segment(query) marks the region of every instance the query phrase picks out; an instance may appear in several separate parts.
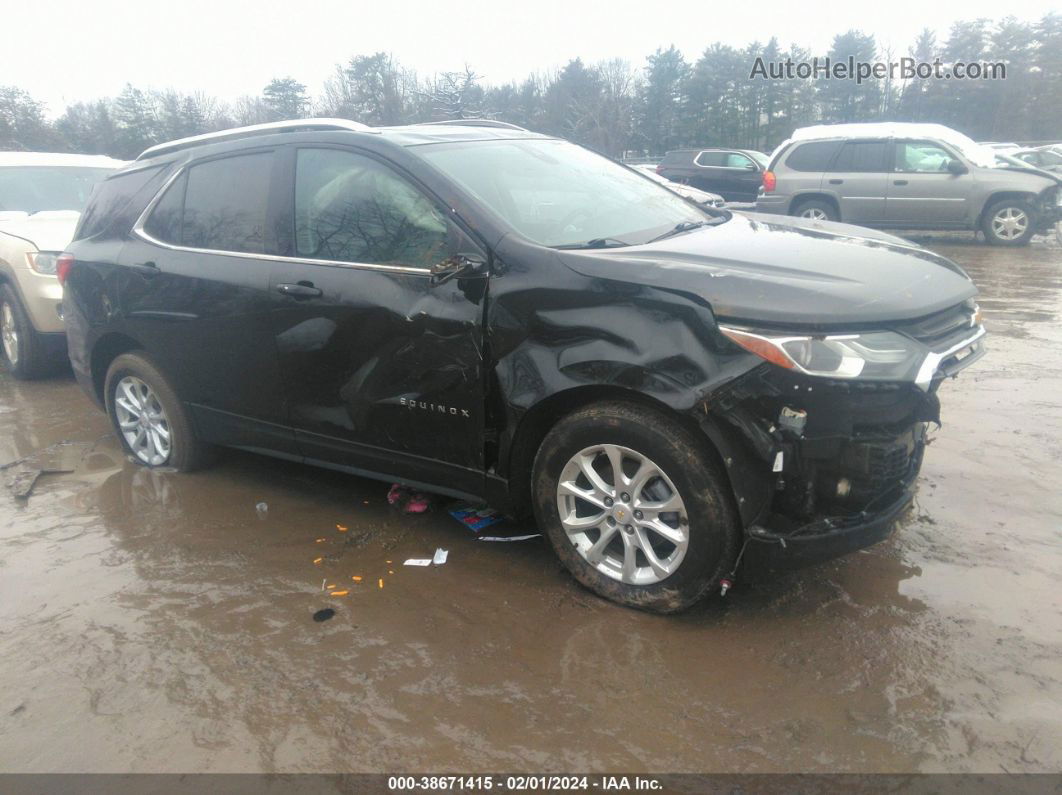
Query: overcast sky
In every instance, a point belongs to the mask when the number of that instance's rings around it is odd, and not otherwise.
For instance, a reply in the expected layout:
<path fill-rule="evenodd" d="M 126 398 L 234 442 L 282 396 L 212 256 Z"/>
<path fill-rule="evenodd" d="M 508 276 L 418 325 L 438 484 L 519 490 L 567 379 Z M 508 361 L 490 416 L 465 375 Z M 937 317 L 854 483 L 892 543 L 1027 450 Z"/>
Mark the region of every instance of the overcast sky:
<path fill-rule="evenodd" d="M 228 101 L 245 94 L 257 94 L 273 76 L 294 76 L 316 95 L 336 64 L 358 54 L 388 51 L 423 75 L 459 68 L 467 62 L 492 85 L 558 68 L 575 56 L 591 62 L 614 57 L 624 57 L 640 68 L 648 52 L 673 43 L 692 61 L 714 40 L 737 46 L 777 36 L 782 44 L 796 43 L 823 53 L 835 34 L 854 27 L 873 34 L 902 54 L 923 26 L 945 34 L 954 20 L 999 16 L 999 0 L 883 0 L 873 3 L 844 0 L 731 2 L 699 0 L 585 2 L 581 0 L 373 0 L 258 0 L 240 3 L 229 0 L 181 0 L 164 4 L 113 0 L 13 0 L 5 4 L 0 84 L 17 85 L 48 104 L 49 115 L 57 115 L 70 102 L 118 94 L 127 81 L 139 87 L 206 92 Z M 1056 0 L 1006 0 L 1005 11 L 1021 19 L 1037 19 L 1057 6 Z"/>

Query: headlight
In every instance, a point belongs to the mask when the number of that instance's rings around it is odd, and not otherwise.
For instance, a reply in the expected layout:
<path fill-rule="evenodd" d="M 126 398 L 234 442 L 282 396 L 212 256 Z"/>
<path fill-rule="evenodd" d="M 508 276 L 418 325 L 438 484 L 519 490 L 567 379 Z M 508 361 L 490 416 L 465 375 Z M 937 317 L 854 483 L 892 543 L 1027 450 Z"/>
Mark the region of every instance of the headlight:
<path fill-rule="evenodd" d="M 913 381 L 928 350 L 917 342 L 898 333 L 886 331 L 855 334 L 808 336 L 752 331 L 720 326 L 720 331 L 741 347 L 783 368 L 797 370 L 809 375 L 836 378 L 899 381 Z"/>
<path fill-rule="evenodd" d="M 56 275 L 57 272 L 56 267 L 59 252 L 27 252 L 25 257 L 30 268 L 39 273 L 47 275 Z"/>

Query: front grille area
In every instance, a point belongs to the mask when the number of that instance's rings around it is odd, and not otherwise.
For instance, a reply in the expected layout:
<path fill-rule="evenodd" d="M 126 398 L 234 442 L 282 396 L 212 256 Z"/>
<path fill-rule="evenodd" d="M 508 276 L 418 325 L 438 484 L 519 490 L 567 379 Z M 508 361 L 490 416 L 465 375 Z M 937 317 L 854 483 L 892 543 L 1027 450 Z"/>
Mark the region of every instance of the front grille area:
<path fill-rule="evenodd" d="M 855 438 L 845 443 L 837 459 L 820 464 L 817 486 L 821 506 L 831 505 L 837 508 L 859 509 L 875 498 L 896 489 L 919 465 L 923 443 L 924 427 L 919 423 L 897 434 Z M 847 481 L 843 491 L 838 491 L 838 482 Z"/>
<path fill-rule="evenodd" d="M 972 335 L 975 329 L 974 323 L 975 303 L 970 300 L 958 305 L 926 317 L 896 325 L 896 330 L 922 342 L 932 351 L 939 352 L 946 350 Z"/>

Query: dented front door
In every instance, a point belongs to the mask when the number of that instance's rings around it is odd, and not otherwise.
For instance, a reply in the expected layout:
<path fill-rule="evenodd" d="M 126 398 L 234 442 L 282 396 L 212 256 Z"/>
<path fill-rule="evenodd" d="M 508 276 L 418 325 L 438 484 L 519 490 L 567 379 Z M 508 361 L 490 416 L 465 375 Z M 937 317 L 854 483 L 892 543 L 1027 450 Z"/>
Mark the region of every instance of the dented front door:
<path fill-rule="evenodd" d="M 445 469 L 456 491 L 478 491 L 483 467 L 482 310 L 487 278 L 485 273 L 439 283 L 429 272 L 431 265 L 474 248 L 469 239 L 419 187 L 387 165 L 367 155 L 346 149 L 295 149 L 291 165 L 295 183 L 291 255 L 275 262 L 271 282 L 275 339 L 287 395 L 289 416 L 303 456 L 412 480 L 437 478 Z"/>

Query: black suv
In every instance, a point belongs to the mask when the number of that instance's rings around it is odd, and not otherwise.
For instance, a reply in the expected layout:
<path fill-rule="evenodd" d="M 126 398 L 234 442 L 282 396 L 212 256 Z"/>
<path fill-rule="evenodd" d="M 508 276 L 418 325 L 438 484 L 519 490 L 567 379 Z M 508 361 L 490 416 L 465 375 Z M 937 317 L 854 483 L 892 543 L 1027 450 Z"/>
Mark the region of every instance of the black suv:
<path fill-rule="evenodd" d="M 926 423 L 938 420 L 937 384 L 981 355 L 983 333 L 970 279 L 951 261 L 890 236 L 862 229 L 696 208 L 650 179 L 571 143 L 494 123 L 370 129 L 349 122 L 317 120 L 246 129 L 157 146 L 98 186 L 69 250 L 59 261 L 72 365 L 83 389 L 107 411 L 125 448 L 142 464 L 188 470 L 202 463 L 209 445 L 226 445 L 485 502 L 516 515 L 531 510 L 563 562 L 581 583 L 624 604 L 663 612 L 679 610 L 735 578 L 830 557 L 882 539 L 906 505 L 923 455 Z"/>
<path fill-rule="evenodd" d="M 714 148 L 669 150 L 657 168 L 657 173 L 672 181 L 692 186 L 701 190 L 717 193 L 729 202 L 755 202 L 762 182 L 762 175 L 769 162 L 768 156 L 758 151 Z"/>

